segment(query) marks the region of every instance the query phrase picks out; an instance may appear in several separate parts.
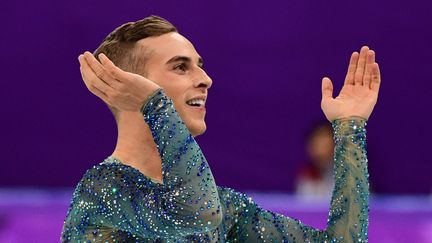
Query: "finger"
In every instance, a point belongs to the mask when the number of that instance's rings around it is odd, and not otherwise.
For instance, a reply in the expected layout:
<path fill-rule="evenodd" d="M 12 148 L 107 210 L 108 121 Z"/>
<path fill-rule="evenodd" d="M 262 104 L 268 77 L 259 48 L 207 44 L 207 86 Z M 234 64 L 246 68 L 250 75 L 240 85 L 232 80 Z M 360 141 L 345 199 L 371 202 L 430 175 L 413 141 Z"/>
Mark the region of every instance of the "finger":
<path fill-rule="evenodd" d="M 97 88 L 92 86 L 89 82 L 85 81 L 88 80 L 88 79 L 85 74 L 82 62 L 84 61 L 85 62 L 83 55 L 80 55 L 79 59 L 80 65 L 81 63 L 80 69 L 81 75 L 84 82 L 89 91 L 90 91 L 94 94 L 100 98 L 105 101 L 108 98 L 107 95 Z"/>
<path fill-rule="evenodd" d="M 116 66 L 105 54 L 101 53 L 98 56 L 103 66 L 110 74 L 113 77 L 119 82 L 123 82 L 129 79 L 130 77 L 127 72 L 124 71 Z"/>
<path fill-rule="evenodd" d="M 104 82 L 99 79 L 95 74 L 88 64 L 85 58 L 81 58 L 80 61 L 81 66 L 80 69 L 82 74 L 83 80 L 90 91 L 105 101 L 107 101 L 108 97 L 107 93 L 113 91 L 111 87 Z"/>
<path fill-rule="evenodd" d="M 87 88 L 90 89 L 91 86 L 90 83 L 89 79 L 86 74 L 86 71 L 83 70 L 85 69 L 84 66 L 86 61 L 84 60 L 84 56 L 82 55 L 80 55 L 78 59 L 80 64 L 80 71 L 82 79 L 84 82 Z"/>
<path fill-rule="evenodd" d="M 354 84 L 357 85 L 362 85 L 365 67 L 366 61 L 366 56 L 369 49 L 367 46 L 363 46 L 361 49 L 357 66 L 354 77 Z"/>
<path fill-rule="evenodd" d="M 366 61 L 366 66 L 363 79 L 363 86 L 367 87 L 369 90 L 370 86 L 371 76 L 372 70 L 372 66 L 375 62 L 375 53 L 373 50 L 369 50 L 367 54 Z"/>
<path fill-rule="evenodd" d="M 378 63 L 374 63 L 372 66 L 372 71 L 371 86 L 371 90 L 373 90 L 377 92 L 379 91 L 379 89 L 381 82 L 381 76 L 379 67 Z"/>
<path fill-rule="evenodd" d="M 359 59 L 359 53 L 357 52 L 353 52 L 351 56 L 350 61 L 348 68 L 347 73 L 344 84 L 350 84 L 354 85 L 354 77 L 355 71 L 357 67 L 358 57 Z"/>
<path fill-rule="evenodd" d="M 111 77 L 101 64 L 91 53 L 87 51 L 87 52 L 84 53 L 84 57 L 88 64 L 88 65 L 98 78 L 104 82 L 111 86 L 114 86 L 114 82 L 113 77 Z"/>
<path fill-rule="evenodd" d="M 82 54 L 78 57 L 78 58 L 80 65 L 80 70 L 81 76 L 83 80 L 87 80 L 87 78 L 84 73 L 83 70 L 83 65 L 82 61 L 83 63 L 83 58 L 84 58 Z M 88 83 L 84 82 L 86 86 L 88 85 L 86 84 Z"/>
<path fill-rule="evenodd" d="M 322 80 L 322 97 L 323 101 L 325 99 L 333 98 L 333 86 L 332 82 L 328 77 L 324 77 Z"/>

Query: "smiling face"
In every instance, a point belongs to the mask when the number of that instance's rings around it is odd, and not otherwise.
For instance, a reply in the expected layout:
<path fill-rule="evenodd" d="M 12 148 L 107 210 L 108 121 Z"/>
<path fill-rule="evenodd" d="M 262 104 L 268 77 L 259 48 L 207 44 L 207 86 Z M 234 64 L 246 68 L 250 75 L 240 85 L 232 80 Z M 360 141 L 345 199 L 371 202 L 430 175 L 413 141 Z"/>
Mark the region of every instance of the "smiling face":
<path fill-rule="evenodd" d="M 155 37 L 144 38 L 136 43 L 141 47 L 137 49 L 146 57 L 143 75 L 163 88 L 166 94 L 173 100 L 175 108 L 191 133 L 193 137 L 203 134 L 206 129 L 205 116 L 206 112 L 205 105 L 208 95 L 208 89 L 212 86 L 212 81 L 202 68 L 203 61 L 195 49 L 191 42 L 177 32 L 172 32 Z"/>

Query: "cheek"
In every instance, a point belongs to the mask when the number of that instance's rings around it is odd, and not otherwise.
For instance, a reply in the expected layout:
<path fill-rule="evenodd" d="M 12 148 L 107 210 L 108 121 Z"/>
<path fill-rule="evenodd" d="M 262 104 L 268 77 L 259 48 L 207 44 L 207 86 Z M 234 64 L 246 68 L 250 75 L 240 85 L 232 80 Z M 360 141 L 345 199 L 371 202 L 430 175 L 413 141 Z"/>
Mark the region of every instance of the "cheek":
<path fill-rule="evenodd" d="M 170 77 L 161 77 L 156 80 L 154 80 L 154 82 L 163 88 L 166 95 L 172 99 L 174 103 L 174 105 L 180 109 L 185 103 L 186 99 L 185 95 L 187 88 L 181 80 L 169 78 Z"/>
<path fill-rule="evenodd" d="M 187 117 L 186 112 L 187 114 L 187 108 L 185 103 L 186 101 L 186 93 L 189 87 L 189 80 L 187 75 L 179 75 L 173 72 L 168 71 L 164 70 L 160 70 L 157 72 L 152 72 L 153 75 L 149 75 L 149 79 L 151 80 L 163 88 L 166 95 L 172 99 L 175 107 L 177 111 L 181 117 L 184 122 Z"/>
<path fill-rule="evenodd" d="M 179 101 L 181 99 L 184 103 L 185 99 L 185 93 L 188 87 L 188 81 L 183 78 L 179 77 L 179 75 L 163 75 L 164 76 L 157 79 L 159 80 L 155 81 L 155 82 L 164 89 L 165 93 L 169 96 L 175 101 Z"/>
<path fill-rule="evenodd" d="M 172 100 L 173 100 L 174 104 L 174 106 L 177 112 L 184 122 L 187 117 L 186 112 L 186 108 L 183 100 L 181 100 L 177 98 L 173 98 L 169 95 Z"/>

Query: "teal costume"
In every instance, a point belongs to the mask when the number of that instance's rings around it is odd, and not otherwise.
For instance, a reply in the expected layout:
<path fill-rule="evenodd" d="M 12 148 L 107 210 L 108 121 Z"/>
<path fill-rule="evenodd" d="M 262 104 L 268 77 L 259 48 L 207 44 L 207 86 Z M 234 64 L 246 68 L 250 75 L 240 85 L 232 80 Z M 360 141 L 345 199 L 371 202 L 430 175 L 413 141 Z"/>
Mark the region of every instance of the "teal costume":
<path fill-rule="evenodd" d="M 65 220 L 61 237 L 61 242 L 363 242 L 367 242 L 369 189 L 366 150 L 366 120 L 359 117 L 339 119 L 332 122 L 335 142 L 334 169 L 335 182 L 327 228 L 323 231 L 304 225 L 299 221 L 261 208 L 250 198 L 231 189 L 216 186 L 211 170 L 200 148 L 177 113 L 170 98 L 165 95 L 163 89 L 158 89 L 149 98 L 141 110 L 145 120 L 149 126 L 162 160 L 163 184 L 153 181 L 134 168 L 125 164 L 111 156 L 87 171 L 75 189 L 70 207 Z"/>

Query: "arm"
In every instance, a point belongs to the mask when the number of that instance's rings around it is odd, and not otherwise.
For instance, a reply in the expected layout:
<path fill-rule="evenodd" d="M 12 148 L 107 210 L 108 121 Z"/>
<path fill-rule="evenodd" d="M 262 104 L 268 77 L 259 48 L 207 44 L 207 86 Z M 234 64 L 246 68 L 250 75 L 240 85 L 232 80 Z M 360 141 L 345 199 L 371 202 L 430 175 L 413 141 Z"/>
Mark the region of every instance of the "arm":
<path fill-rule="evenodd" d="M 243 210 L 236 212 L 240 219 L 231 230 L 232 239 L 253 240 L 265 239 L 271 242 L 305 241 L 320 242 L 328 240 L 335 242 L 350 242 L 354 241 L 361 242 L 367 241 L 368 213 L 368 199 L 369 195 L 366 150 L 366 134 L 365 125 L 377 101 L 378 93 L 381 82 L 379 67 L 375 60 L 375 53 L 366 46 L 361 49 L 360 53 L 354 52 L 351 57 L 345 82 L 339 95 L 333 99 L 333 86 L 330 79 L 324 78 L 322 82 L 322 96 L 321 107 L 328 120 L 333 122 L 335 145 L 334 163 L 335 187 L 333 193 L 330 213 L 326 230 L 322 231 L 304 225 L 299 221 L 271 212 L 262 209 L 252 201 L 241 197 L 233 203 Z"/>
<path fill-rule="evenodd" d="M 335 144 L 334 167 L 335 186 L 334 188 L 327 228 L 323 230 L 315 229 L 303 224 L 299 221 L 261 208 L 250 199 L 239 195 L 229 197 L 235 199 L 232 204 L 234 208 L 241 208 L 237 213 L 238 221 L 230 230 L 233 241 L 246 242 L 266 241 L 271 242 L 323 242 L 327 241 L 334 242 L 367 242 L 368 214 L 368 201 L 369 193 L 366 150 L 366 120 L 358 117 L 353 117 L 349 119 L 338 119 L 333 122 Z"/>
<path fill-rule="evenodd" d="M 290 239 L 319 240 L 331 239 L 335 241 L 356 240 L 362 241 L 367 239 L 368 198 L 368 181 L 366 151 L 366 132 L 365 128 L 366 120 L 369 116 L 376 101 L 380 80 L 378 67 L 374 59 L 374 53 L 363 47 L 360 56 L 356 52 L 352 55 L 346 81 L 340 96 L 335 99 L 331 98 L 332 87 L 329 87 L 328 79 L 323 79 L 323 98 L 322 107 L 328 119 L 333 121 L 335 140 L 335 177 L 336 184 L 333 195 L 328 225 L 327 229 L 323 231 L 317 230 L 302 224 L 298 221 L 270 212 L 261 209 L 250 200 L 241 200 L 233 204 L 236 208 L 245 209 L 238 214 L 237 224 L 233 229 L 242 240 L 254 240 L 267 238 L 269 240 L 285 240 Z M 349 117 L 347 118 L 334 118 L 339 117 Z M 353 98 L 357 102 L 352 102 Z M 266 232 L 261 235 L 261 231 Z"/>
<path fill-rule="evenodd" d="M 162 163 L 163 184 L 168 193 L 173 193 L 172 198 L 175 204 L 166 206 L 174 217 L 173 220 L 176 225 L 187 227 L 193 220 L 194 224 L 205 229 L 217 227 L 221 220 L 220 205 L 219 197 L 214 178 L 206 159 L 199 146 L 176 111 L 172 100 L 164 94 L 163 89 L 157 89 L 142 108 L 141 110 L 145 120 L 149 126 L 161 157 Z"/>

